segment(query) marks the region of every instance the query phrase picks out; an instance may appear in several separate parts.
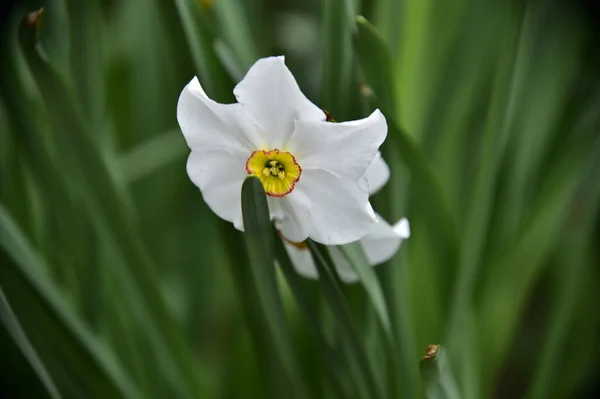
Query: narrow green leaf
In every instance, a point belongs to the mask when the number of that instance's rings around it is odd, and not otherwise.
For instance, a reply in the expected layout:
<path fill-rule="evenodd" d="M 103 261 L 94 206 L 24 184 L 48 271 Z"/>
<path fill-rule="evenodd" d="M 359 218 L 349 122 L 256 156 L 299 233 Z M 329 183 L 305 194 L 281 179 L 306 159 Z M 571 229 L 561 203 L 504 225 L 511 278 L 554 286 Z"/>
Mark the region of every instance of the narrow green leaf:
<path fill-rule="evenodd" d="M 403 131 L 395 113 L 392 67 L 388 47 L 374 27 L 360 16 L 357 20 L 359 28 L 355 47 L 367 82 L 374 95 L 374 103 L 381 108 L 386 116 L 389 131 L 387 140 L 392 143 L 400 156 L 401 161 L 407 166 L 411 174 L 411 181 L 409 189 L 410 195 L 419 198 L 419 207 L 427 210 L 427 220 L 429 232 L 434 240 L 441 250 L 440 256 L 450 268 L 458 261 L 458 251 L 459 245 L 456 224 L 442 194 L 441 189 L 430 164 L 414 140 Z"/>
<path fill-rule="evenodd" d="M 130 379 L 105 349 L 93 338 L 67 306 L 58 291 L 44 273 L 45 268 L 26 238 L 0 203 L 0 246 L 8 255 L 11 260 L 0 269 L 0 284 L 11 302 L 22 326 L 60 391 L 67 397 L 82 397 L 94 393 L 95 397 L 133 398 L 140 396 Z"/>
<path fill-rule="evenodd" d="M 533 285 L 547 263 L 545 259 L 551 255 L 550 249 L 556 244 L 572 205 L 585 165 L 581 165 L 581 159 L 590 159 L 599 152 L 590 150 L 599 148 L 600 142 L 597 138 L 593 146 L 580 138 L 576 145 L 549 172 L 541 187 L 539 199 L 529 220 L 503 253 L 490 268 L 491 272 L 482 283 L 482 297 L 478 302 L 477 320 L 483 337 L 496 344 L 482 348 L 482 355 L 485 359 L 485 372 L 490 374 L 485 376 L 489 386 L 497 377 L 498 367 L 506 354 L 520 315 L 524 311 L 525 300 Z M 497 318 L 497 314 L 502 314 L 503 318 Z"/>
<path fill-rule="evenodd" d="M 42 383 L 48 395 L 53 399 L 62 397 L 61 396 L 52 379 L 38 355 L 30 342 L 13 312 L 0 285 L 0 320 L 7 331 L 33 369 L 37 377 Z"/>
<path fill-rule="evenodd" d="M 237 299 L 252 342 L 253 352 L 253 362 L 256 368 L 256 376 L 252 388 L 256 388 L 256 392 L 251 392 L 256 396 L 266 396 L 271 393 L 275 396 L 283 395 L 290 388 L 286 378 L 281 378 L 281 366 L 276 358 L 275 351 L 266 328 L 265 316 L 256 293 L 252 270 L 248 267 L 249 259 L 247 251 L 240 249 L 240 244 L 244 242 L 244 234 L 232 228 L 231 224 L 222 220 L 218 220 L 217 225 L 219 229 L 219 241 L 223 243 L 218 259 L 229 266 Z"/>
<path fill-rule="evenodd" d="M 351 315 L 350 308 L 341 289 L 339 277 L 336 272 L 331 259 L 324 246 L 317 244 L 309 239 L 307 242 L 317 268 L 320 278 L 323 283 L 323 287 L 325 298 L 329 304 L 334 315 L 341 328 L 343 338 L 350 349 L 354 362 L 360 371 L 359 378 L 366 387 L 370 398 L 381 398 L 385 397 L 382 386 L 377 383 L 374 373 L 364 347 L 364 343 L 361 339 L 354 321 Z"/>
<path fill-rule="evenodd" d="M 91 0 L 84 2 L 77 0 L 67 0 L 68 19 L 70 31 L 70 64 L 78 98 L 82 105 L 83 112 L 97 136 L 102 137 L 106 109 L 106 85 L 104 71 L 105 63 L 103 57 L 103 41 L 101 17 L 101 5 L 99 0 Z"/>
<path fill-rule="evenodd" d="M 398 197 L 402 195 L 415 200 L 411 201 L 411 217 L 417 220 L 422 217 L 425 228 L 422 232 L 422 237 L 426 237 L 431 244 L 430 252 L 439 265 L 444 265 L 443 274 L 450 277 L 457 266 L 459 255 L 459 235 L 455 220 L 445 199 L 438 180 L 430 163 L 416 141 L 403 130 L 399 119 L 397 99 L 394 89 L 396 81 L 396 69 L 387 44 L 377 30 L 365 18 L 357 17 L 358 31 L 355 41 L 355 48 L 368 88 L 363 94 L 385 113 L 388 124 L 388 136 L 382 150 L 385 156 L 391 161 L 392 173 L 392 180 L 383 191 L 389 194 L 381 211 L 386 217 L 398 217 Z M 400 279 L 398 268 L 393 268 L 387 272 L 393 279 L 384 282 L 385 295 L 389 298 L 393 324 L 396 329 L 400 375 L 399 391 L 410 397 L 420 395 L 418 384 L 418 370 L 415 362 L 418 357 L 414 349 L 416 338 L 414 319 L 410 314 L 407 294 L 397 292 Z M 404 163 L 410 174 L 410 181 L 408 185 L 401 185 L 399 178 L 403 170 L 397 166 Z"/>
<path fill-rule="evenodd" d="M 244 13 L 244 9 L 239 0 L 219 0 L 213 4 L 214 13 L 219 26 L 221 27 L 220 34 L 230 46 L 232 50 L 232 54 L 236 55 L 242 68 L 247 71 L 250 67 L 259 57 L 259 50 L 255 38 L 255 33 L 251 28 L 248 19 L 248 14 Z"/>
<path fill-rule="evenodd" d="M 347 119 L 351 92 L 353 59 L 352 46 L 352 33 L 354 26 L 352 19 L 346 17 L 352 14 L 350 2 L 346 0 L 327 0 L 323 3 L 323 46 L 322 50 L 323 64 L 322 91 L 321 106 L 340 119 Z"/>
<path fill-rule="evenodd" d="M 564 281 L 553 303 L 549 304 L 549 326 L 542 347 L 528 395 L 528 399 L 543 399 L 551 396 L 555 380 L 558 376 L 563 365 L 561 361 L 564 351 L 570 350 L 566 346 L 566 338 L 572 328 L 577 302 L 580 298 L 581 292 L 587 268 L 593 267 L 593 263 L 586 257 L 590 249 L 596 246 L 593 231 L 600 209 L 600 184 L 596 184 L 596 172 L 600 166 L 600 151 L 596 151 L 595 162 L 591 162 L 587 172 L 588 178 L 581 183 L 577 215 L 577 221 L 573 221 L 571 230 L 564 230 L 562 239 L 565 244 L 559 252 L 563 256 L 562 264 L 570 266 L 560 271 Z"/>
<path fill-rule="evenodd" d="M 252 176 L 245 179 L 242 188 L 242 210 L 245 230 L 244 237 L 255 287 L 255 293 L 263 310 L 268 332 L 284 373 L 297 397 L 307 397 L 306 391 L 299 372 L 286 319 L 277 284 L 275 273 L 275 260 L 268 205 L 262 184 L 258 178 Z"/>
<path fill-rule="evenodd" d="M 354 270 L 357 274 L 369 297 L 388 339 L 393 343 L 393 336 L 389 314 L 381 286 L 373 268 L 369 263 L 359 243 L 353 243 L 341 246 L 339 248 Z"/>
<path fill-rule="evenodd" d="M 318 315 L 318 309 L 312 305 L 308 297 L 304 279 L 298 275 L 294 268 L 282 241 L 274 230 L 275 249 L 276 259 L 293 294 L 299 307 L 306 319 L 319 347 L 322 360 L 329 375 L 330 380 L 330 384 L 337 397 L 347 397 L 351 396 L 348 390 L 349 385 L 345 383 L 343 365 L 340 360 L 339 355 L 331 346 L 328 342 L 322 331 Z"/>
<path fill-rule="evenodd" d="M 181 132 L 177 129 L 157 136 L 135 147 L 131 150 L 121 156 L 119 160 L 120 168 L 124 174 L 124 179 L 126 183 L 131 184 L 146 177 L 150 176 L 165 167 L 182 158 L 189 153 Z"/>
<path fill-rule="evenodd" d="M 231 85 L 220 65 L 216 54 L 213 47 L 213 43 L 216 38 L 214 33 L 210 28 L 210 20 L 207 16 L 203 14 L 197 1 L 189 0 L 174 0 L 185 33 L 192 58 L 196 68 L 197 73 L 202 80 L 205 90 L 211 98 L 218 98 L 231 90 Z"/>
<path fill-rule="evenodd" d="M 213 46 L 216 55 L 219 59 L 233 81 L 238 82 L 242 80 L 246 71 L 240 64 L 232 50 L 223 40 L 216 38 Z"/>
<path fill-rule="evenodd" d="M 370 89 L 375 97 L 375 101 L 381 109 L 384 114 L 392 116 L 395 112 L 394 82 L 393 66 L 390 52 L 388 47 L 383 38 L 373 25 L 371 25 L 363 16 L 358 16 L 356 19 L 358 30 L 355 40 L 355 48 L 358 54 L 365 77 Z"/>
<path fill-rule="evenodd" d="M 457 399 L 461 398 L 459 391 L 451 371 L 447 354 L 445 349 L 438 345 L 430 345 L 427 350 L 425 357 L 421 360 L 420 365 L 421 374 L 424 384 L 427 399 Z"/>
<path fill-rule="evenodd" d="M 134 296 L 144 311 L 134 313 L 140 322 L 153 327 L 145 330 L 151 339 L 155 352 L 160 359 L 160 367 L 179 394 L 185 397 L 196 397 L 202 394 L 203 390 L 200 376 L 196 373 L 197 363 L 184 337 L 182 330 L 176 323 L 165 302 L 155 267 L 135 225 L 130 198 L 115 179 L 109 168 L 105 157 L 85 122 L 75 100 L 73 89 L 68 80 L 44 57 L 36 39 L 36 27 L 23 24 L 19 31 L 20 44 L 48 112 L 58 148 L 69 171 L 70 183 L 76 183 L 85 203 L 88 216 L 102 230 L 106 229 L 113 245 L 117 247 L 127 266 L 122 270 L 130 284 L 130 295 Z"/>

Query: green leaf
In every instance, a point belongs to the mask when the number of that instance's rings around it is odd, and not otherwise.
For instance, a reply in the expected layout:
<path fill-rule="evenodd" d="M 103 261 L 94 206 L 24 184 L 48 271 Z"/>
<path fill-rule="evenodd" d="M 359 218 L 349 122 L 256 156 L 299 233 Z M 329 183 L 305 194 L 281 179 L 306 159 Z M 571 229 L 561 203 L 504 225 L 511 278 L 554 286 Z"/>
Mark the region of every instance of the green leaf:
<path fill-rule="evenodd" d="M 244 9 L 239 0 L 220 0 L 213 3 L 214 15 L 220 27 L 220 35 L 228 43 L 232 50 L 232 54 L 236 55 L 243 70 L 247 71 L 251 66 L 259 57 L 259 50 L 255 38 L 255 32 L 250 28 L 249 14 L 244 12 Z"/>
<path fill-rule="evenodd" d="M 395 113 L 394 81 L 393 66 L 390 52 L 388 47 L 383 38 L 373 25 L 371 25 L 363 16 L 358 16 L 356 19 L 358 30 L 355 40 L 355 48 L 358 53 L 364 75 L 370 89 L 375 97 L 375 101 L 381 109 L 384 114 L 391 115 Z"/>
<path fill-rule="evenodd" d="M 321 106 L 333 114 L 336 118 L 342 120 L 347 118 L 350 104 L 350 96 L 355 90 L 350 90 L 353 83 L 352 68 L 353 64 L 352 41 L 352 32 L 354 28 L 353 20 L 347 17 L 353 14 L 349 0 L 327 0 L 323 3 L 323 45 L 322 49 L 323 65 L 322 90 Z"/>
<path fill-rule="evenodd" d="M 189 0 L 174 0 L 181 21 L 196 70 L 202 82 L 204 88 L 211 98 L 227 98 L 232 95 L 226 93 L 231 90 L 231 83 L 225 74 L 214 51 L 213 43 L 216 39 L 214 29 L 210 29 L 210 19 L 202 11 L 197 1 Z"/>
<path fill-rule="evenodd" d="M 299 307 L 306 319 L 318 345 L 321 358 L 330 379 L 330 384 L 337 397 L 347 397 L 352 396 L 348 390 L 349 385 L 345 382 L 343 364 L 338 353 L 334 350 L 328 342 L 322 331 L 322 327 L 318 317 L 319 311 L 311 302 L 307 295 L 306 282 L 294 269 L 292 262 L 287 252 L 281 239 L 274 230 L 275 250 L 276 258 L 280 268 L 294 296 Z"/>
<path fill-rule="evenodd" d="M 258 178 L 253 176 L 245 179 L 242 188 L 242 209 L 244 224 L 244 238 L 255 288 L 254 293 L 257 297 L 264 315 L 265 326 L 282 368 L 284 376 L 288 379 L 294 393 L 299 397 L 307 397 L 304 385 L 298 369 L 296 356 L 293 351 L 292 342 L 277 284 L 275 270 L 273 240 L 267 200 L 262 184 Z"/>
<path fill-rule="evenodd" d="M 451 371 L 446 349 L 438 345 L 430 345 L 425 356 L 420 363 L 421 376 L 423 380 L 427 399 L 459 399 L 461 396 Z"/>
<path fill-rule="evenodd" d="M 592 160 L 598 153 L 600 146 L 599 138 L 591 147 L 588 141 L 579 138 L 565 157 L 555 164 L 552 169 L 546 172 L 547 176 L 540 188 L 540 194 L 533 213 L 528 221 L 490 268 L 490 273 L 481 284 L 482 296 L 477 305 L 477 319 L 482 336 L 494 344 L 481 349 L 482 354 L 485 358 L 484 371 L 493 374 L 487 378 L 497 378 L 498 368 L 509 347 L 515 329 L 526 304 L 525 300 L 532 286 L 547 264 L 546 258 L 551 256 L 551 250 L 556 244 L 572 206 L 585 165 L 581 163 L 582 159 Z"/>
<path fill-rule="evenodd" d="M 16 345 L 23 356 L 26 359 L 36 375 L 35 378 L 39 380 L 43 385 L 46 394 L 55 399 L 61 397 L 52 379 L 26 335 L 21 326 L 18 320 L 14 314 L 0 286 L 0 321 Z M 28 389 L 37 389 L 37 387 L 29 386 Z M 35 394 L 40 395 L 41 391 Z M 33 393 L 29 390 L 29 394 Z"/>
<path fill-rule="evenodd" d="M 46 269 L 25 236 L 21 232 L 3 206 L 0 203 L 0 246 L 10 259 L 0 270 L 0 284 L 13 305 L 14 311 L 29 339 L 61 393 L 68 397 L 88 397 L 92 393 L 98 398 L 110 397 L 119 398 L 130 398 L 141 397 L 116 360 L 92 337 L 65 303 L 59 292 L 44 273 Z"/>
<path fill-rule="evenodd" d="M 382 386 L 378 383 L 376 379 L 365 349 L 363 340 L 360 337 L 348 303 L 342 291 L 340 279 L 336 272 L 332 261 L 324 246 L 317 244 L 309 239 L 307 242 L 320 277 L 323 284 L 323 289 L 325 297 L 336 319 L 340 326 L 340 332 L 345 344 L 349 347 L 351 354 L 351 362 L 350 367 L 360 372 L 356 378 L 355 382 L 365 386 L 369 398 L 384 398 L 384 394 Z"/>
<path fill-rule="evenodd" d="M 388 339 L 393 343 L 393 334 L 389 314 L 381 286 L 373 268 L 369 263 L 359 243 L 358 242 L 345 245 L 339 247 L 344 256 L 348 261 L 353 269 L 357 274 L 369 297 Z"/>
<path fill-rule="evenodd" d="M 382 109 L 388 122 L 388 136 L 387 141 L 391 142 L 400 156 L 401 161 L 408 167 L 411 175 L 411 182 L 408 190 L 411 196 L 419 199 L 419 208 L 426 209 L 427 226 L 434 241 L 441 251 L 440 256 L 448 267 L 452 267 L 458 260 L 458 232 L 454 219 L 444 198 L 438 181 L 429 162 L 420 149 L 415 141 L 402 130 L 394 112 L 395 106 L 393 87 L 394 78 L 388 49 L 385 43 L 374 27 L 360 16 L 357 20 L 359 28 L 356 43 L 356 50 L 367 82 L 374 95 L 373 99 L 376 105 Z"/>
<path fill-rule="evenodd" d="M 596 173 L 600 164 L 600 145 L 596 153 L 595 160 L 591 162 L 586 174 L 588 178 L 583 181 L 579 189 L 578 216 L 571 229 L 564 229 L 561 239 L 566 245 L 557 248 L 561 257 L 560 263 L 569 266 L 560 270 L 563 283 L 560 288 L 557 297 L 549 304 L 549 323 L 535 371 L 528 395 L 528 399 L 543 399 L 551 396 L 554 384 L 564 366 L 563 359 L 564 352 L 570 350 L 566 342 L 569 331 L 573 329 L 573 322 L 575 318 L 577 301 L 581 299 L 581 287 L 585 285 L 586 269 L 592 269 L 595 263 L 587 256 L 596 245 L 594 233 L 595 222 L 600 211 L 600 184 L 594 184 L 597 178 Z M 577 229 L 572 228 L 576 225 Z"/>
<path fill-rule="evenodd" d="M 91 0 L 84 2 L 76 0 L 67 0 L 67 8 L 69 20 L 70 36 L 70 46 L 71 70 L 79 101 L 81 102 L 83 111 L 95 132 L 100 138 L 104 127 L 106 100 L 106 85 L 104 71 L 105 62 L 103 56 L 103 41 L 101 17 L 101 5 L 99 0 Z"/>
<path fill-rule="evenodd" d="M 163 168 L 184 157 L 189 152 L 182 134 L 178 129 L 157 136 L 135 147 L 120 157 L 120 168 L 124 173 L 124 179 L 126 183 L 131 184 L 137 181 L 150 176 Z"/>
<path fill-rule="evenodd" d="M 67 168 L 69 179 L 62 179 L 59 184 L 75 184 L 82 197 L 88 217 L 95 223 L 99 231 L 104 232 L 124 260 L 125 267 L 118 270 L 129 284 L 128 293 L 131 297 L 126 306 L 136 302 L 144 311 L 131 312 L 142 325 L 153 327 L 143 330 L 150 338 L 161 369 L 175 390 L 184 397 L 196 397 L 203 394 L 202 380 L 196 372 L 197 364 L 190 347 L 184 339 L 183 331 L 176 323 L 165 302 L 155 267 L 135 225 L 130 198 L 118 183 L 109 169 L 106 158 L 102 152 L 98 142 L 89 130 L 75 99 L 72 87 L 67 79 L 45 58 L 41 56 L 42 50 L 36 40 L 36 28 L 22 24 L 19 33 L 20 43 L 25 57 L 46 106 L 58 149 Z M 36 135 L 40 132 L 28 132 Z"/>

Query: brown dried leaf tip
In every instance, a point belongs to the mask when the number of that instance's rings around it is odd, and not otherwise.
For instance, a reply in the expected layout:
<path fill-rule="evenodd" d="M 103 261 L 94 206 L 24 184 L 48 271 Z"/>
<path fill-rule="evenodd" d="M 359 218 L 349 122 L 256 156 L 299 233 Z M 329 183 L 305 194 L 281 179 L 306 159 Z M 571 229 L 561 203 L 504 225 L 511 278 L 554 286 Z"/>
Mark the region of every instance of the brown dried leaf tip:
<path fill-rule="evenodd" d="M 326 121 L 329 122 L 336 122 L 336 121 L 333 117 L 328 111 L 323 109 L 324 114 L 325 112 L 326 117 Z"/>
<path fill-rule="evenodd" d="M 439 344 L 430 344 L 427 348 L 423 360 L 425 360 L 433 358 L 437 355 L 439 348 Z"/>
<path fill-rule="evenodd" d="M 25 18 L 25 22 L 29 28 L 36 28 L 44 11 L 43 7 L 38 10 L 28 13 L 26 17 Z"/>

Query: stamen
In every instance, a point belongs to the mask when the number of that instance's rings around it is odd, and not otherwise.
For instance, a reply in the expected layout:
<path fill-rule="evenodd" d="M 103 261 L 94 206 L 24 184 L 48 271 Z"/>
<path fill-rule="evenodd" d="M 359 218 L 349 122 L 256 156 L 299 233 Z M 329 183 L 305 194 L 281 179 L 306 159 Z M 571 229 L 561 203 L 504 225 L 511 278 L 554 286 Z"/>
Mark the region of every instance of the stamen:
<path fill-rule="evenodd" d="M 263 175 L 268 176 L 272 173 L 271 172 L 269 168 L 265 167 L 263 170 Z"/>
<path fill-rule="evenodd" d="M 285 177 L 285 172 L 283 171 L 279 172 L 278 175 L 279 179 L 283 180 Z"/>

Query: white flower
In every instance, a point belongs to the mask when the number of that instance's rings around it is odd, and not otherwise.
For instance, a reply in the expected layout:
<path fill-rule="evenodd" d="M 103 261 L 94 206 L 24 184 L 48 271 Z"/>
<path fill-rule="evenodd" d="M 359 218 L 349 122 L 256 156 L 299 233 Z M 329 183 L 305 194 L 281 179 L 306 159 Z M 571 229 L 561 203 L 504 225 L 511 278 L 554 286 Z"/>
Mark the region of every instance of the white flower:
<path fill-rule="evenodd" d="M 410 234 L 409 222 L 404 217 L 393 226 L 389 224 L 377 214 L 377 220 L 370 228 L 367 234 L 358 241 L 370 265 L 374 266 L 390 260 L 399 249 L 404 239 L 409 238 Z M 317 279 L 319 275 L 312 256 L 305 243 L 294 243 L 284 239 L 285 247 L 296 271 L 304 277 Z M 365 177 L 368 181 L 371 194 L 375 193 L 387 182 L 390 173 L 387 165 L 378 153 L 376 157 L 365 173 Z M 337 271 L 342 281 L 352 283 L 358 281 L 358 276 L 339 248 L 331 246 L 329 249 Z"/>
<path fill-rule="evenodd" d="M 364 174 L 387 135 L 387 126 L 384 117 L 378 109 L 365 119 L 340 123 L 325 122 L 326 114 L 304 96 L 291 73 L 285 65 L 283 57 L 269 57 L 257 61 L 233 91 L 239 103 L 221 104 L 208 98 L 196 77 L 185 87 L 180 96 L 177 109 L 178 121 L 191 152 L 187 165 L 187 171 L 193 183 L 199 187 L 206 203 L 220 217 L 233 223 L 237 229 L 243 230 L 241 207 L 241 186 L 246 176 L 255 175 L 262 181 L 268 200 L 271 218 L 284 236 L 291 241 L 300 242 L 309 237 L 319 243 L 335 245 L 353 242 L 364 236 L 376 219 L 368 200 L 368 184 Z"/>

